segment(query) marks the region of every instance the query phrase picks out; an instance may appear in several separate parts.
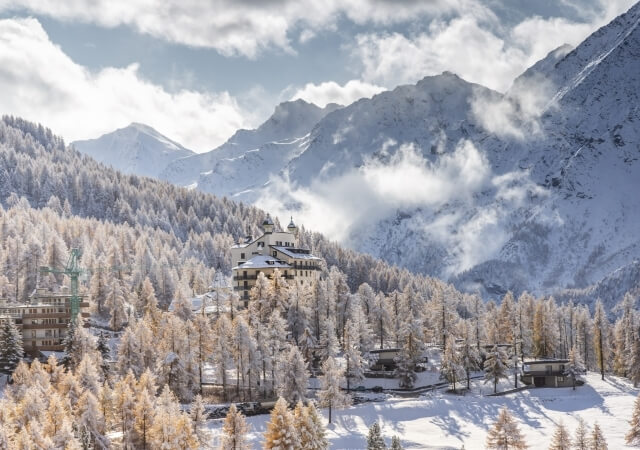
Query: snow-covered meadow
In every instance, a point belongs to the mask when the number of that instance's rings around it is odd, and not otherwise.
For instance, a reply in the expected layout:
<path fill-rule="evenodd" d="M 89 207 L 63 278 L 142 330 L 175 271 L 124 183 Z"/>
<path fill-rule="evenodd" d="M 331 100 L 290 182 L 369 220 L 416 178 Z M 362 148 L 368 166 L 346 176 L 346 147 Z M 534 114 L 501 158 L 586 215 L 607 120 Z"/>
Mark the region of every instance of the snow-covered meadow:
<path fill-rule="evenodd" d="M 490 389 L 480 381 L 474 381 L 472 392 L 464 396 L 450 395 L 440 389 L 414 399 L 390 398 L 384 402 L 363 404 L 334 412 L 334 423 L 328 426 L 328 437 L 333 449 L 366 449 L 366 437 L 369 425 L 378 420 L 388 445 L 393 435 L 399 436 L 405 449 L 460 449 L 463 445 L 466 450 L 484 448 L 486 433 L 497 417 L 500 409 L 505 405 L 517 420 L 526 439 L 530 449 L 547 449 L 556 424 L 562 420 L 572 435 L 580 417 L 590 426 L 597 420 L 603 430 L 610 449 L 630 448 L 625 445 L 624 438 L 633 409 L 633 402 L 640 391 L 624 379 L 608 376 L 603 382 L 597 373 L 589 373 L 586 377 L 586 384 L 574 391 L 570 388 L 536 388 L 497 397 L 484 396 Z M 261 448 L 262 438 L 269 416 L 263 415 L 246 418 L 251 426 L 250 441 L 255 449 Z M 209 426 L 215 444 L 220 433 L 223 420 L 211 420 Z"/>

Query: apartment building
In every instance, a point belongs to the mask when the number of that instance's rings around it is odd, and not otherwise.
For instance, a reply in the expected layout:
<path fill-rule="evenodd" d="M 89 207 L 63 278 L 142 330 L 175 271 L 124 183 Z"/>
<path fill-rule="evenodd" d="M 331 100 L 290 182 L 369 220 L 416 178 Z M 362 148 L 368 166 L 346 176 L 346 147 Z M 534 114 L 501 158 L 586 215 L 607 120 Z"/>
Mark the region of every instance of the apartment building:
<path fill-rule="evenodd" d="M 26 303 L 17 303 L 9 302 L 5 299 L 0 299 L 0 323 L 9 320 L 13 321 L 22 334 L 24 349 L 26 353 L 35 354 L 40 351 L 62 351 L 64 347 L 63 342 L 71 317 L 71 295 L 65 287 L 59 292 L 55 292 L 42 288 L 37 288 Z M 88 317 L 89 303 L 85 300 L 85 296 L 81 296 L 80 310 L 82 317 Z"/>

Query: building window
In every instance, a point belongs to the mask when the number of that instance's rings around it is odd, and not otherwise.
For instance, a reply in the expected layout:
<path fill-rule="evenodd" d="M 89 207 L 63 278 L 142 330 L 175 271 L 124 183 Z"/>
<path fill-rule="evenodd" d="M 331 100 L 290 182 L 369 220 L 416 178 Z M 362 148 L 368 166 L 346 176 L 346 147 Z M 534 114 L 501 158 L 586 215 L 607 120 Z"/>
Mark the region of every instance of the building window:
<path fill-rule="evenodd" d="M 276 257 L 277 255 L 277 251 L 274 250 L 273 252 L 273 256 Z"/>
<path fill-rule="evenodd" d="M 245 253 L 241 253 L 240 258 L 242 260 L 246 259 L 245 258 Z"/>

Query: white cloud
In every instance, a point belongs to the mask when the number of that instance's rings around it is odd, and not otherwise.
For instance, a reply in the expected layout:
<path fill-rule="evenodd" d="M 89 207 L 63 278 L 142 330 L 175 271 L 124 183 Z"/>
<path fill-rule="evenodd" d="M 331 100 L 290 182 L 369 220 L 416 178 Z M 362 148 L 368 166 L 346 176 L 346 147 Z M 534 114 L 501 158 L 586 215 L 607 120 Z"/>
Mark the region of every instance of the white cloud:
<path fill-rule="evenodd" d="M 321 107 L 323 107 L 330 103 L 336 103 L 342 105 L 348 105 L 361 98 L 370 98 L 386 89 L 382 87 L 357 80 L 350 80 L 342 86 L 333 81 L 325 82 L 318 84 L 308 83 L 301 89 L 295 92 L 291 99 L 293 100 L 300 99 L 313 103 Z"/>
<path fill-rule="evenodd" d="M 399 208 L 409 208 L 423 206 L 434 207 L 455 199 L 465 199 L 489 182 L 490 168 L 487 160 L 471 142 L 466 141 L 461 143 L 453 153 L 441 156 L 435 164 L 427 160 L 412 146 L 403 146 L 384 163 L 377 160 L 369 160 L 361 167 L 325 182 L 314 182 L 310 187 L 292 187 L 288 180 L 272 179 L 269 189 L 257 203 L 265 209 L 285 215 L 291 203 L 302 206 L 296 213 L 303 223 L 313 223 L 315 229 L 340 240 L 347 239 L 351 231 L 365 224 L 372 224 Z"/>
<path fill-rule="evenodd" d="M 263 49 L 273 47 L 291 51 L 289 35 L 298 28 L 304 29 L 300 37 L 303 41 L 312 37 L 315 30 L 333 29 L 343 15 L 357 23 L 389 24 L 416 19 L 423 14 L 440 14 L 462 9 L 473 0 L 433 0 L 426 2 L 411 0 L 400 1 L 384 0 L 354 0 L 346 2 L 339 0 L 235 0 L 73 0 L 57 1 L 47 0 L 0 0 L 0 10 L 26 10 L 35 14 L 42 14 L 63 20 L 73 20 L 97 24 L 104 27 L 129 26 L 140 32 L 160 39 L 192 46 L 214 48 L 226 55 L 237 54 L 254 57 Z"/>
<path fill-rule="evenodd" d="M 398 210 L 409 212 L 420 210 L 403 225 L 427 237 L 429 241 L 447 248 L 451 255 L 446 275 L 458 273 L 496 256 L 508 238 L 508 226 L 510 214 L 548 195 L 547 191 L 533 183 L 527 171 L 517 171 L 499 175 L 494 174 L 486 157 L 469 141 L 461 141 L 453 152 L 442 155 L 434 162 L 425 159 L 420 152 L 410 145 L 401 146 L 386 162 L 371 158 L 362 166 L 324 182 L 312 182 L 310 186 L 292 186 L 287 179 L 275 178 L 256 203 L 283 219 L 295 210 L 296 222 L 313 225 L 314 229 L 345 243 L 351 242 L 354 232 L 366 233 L 380 221 L 394 217 Z"/>
<path fill-rule="evenodd" d="M 123 68 L 107 68 L 94 73 L 75 63 L 57 46 L 53 44 L 36 18 L 0 20 L 0 93 L 0 111 L 43 123 L 68 140 L 92 138 L 133 122 L 143 122 L 155 128 L 189 148 L 199 151 L 209 150 L 221 143 L 237 129 L 246 125 L 242 112 L 235 99 L 226 92 L 210 93 L 182 90 L 172 93 L 140 77 L 136 64 Z"/>
<path fill-rule="evenodd" d="M 536 16 L 528 18 L 510 28 L 506 27 L 480 7 L 447 20 L 433 20 L 425 32 L 411 34 L 393 33 L 365 33 L 358 36 L 357 43 L 352 50 L 353 57 L 362 67 L 362 79 L 367 82 L 381 84 L 389 87 L 402 83 L 412 83 L 425 76 L 438 74 L 444 71 L 451 71 L 468 80 L 502 92 L 508 89 L 515 77 L 560 45 L 566 43 L 576 46 L 591 33 L 633 4 L 632 0 L 620 0 L 612 4 L 603 2 L 598 9 L 601 13 L 590 18 L 590 22 L 575 22 L 559 17 L 544 18 Z"/>

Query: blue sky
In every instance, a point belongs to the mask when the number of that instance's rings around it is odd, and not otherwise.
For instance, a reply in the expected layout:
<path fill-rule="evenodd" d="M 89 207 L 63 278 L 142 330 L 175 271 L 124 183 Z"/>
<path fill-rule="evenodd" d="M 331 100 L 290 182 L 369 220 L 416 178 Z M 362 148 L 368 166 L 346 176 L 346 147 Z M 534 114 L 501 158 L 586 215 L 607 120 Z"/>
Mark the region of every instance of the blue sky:
<path fill-rule="evenodd" d="M 503 0 L 364 0 L 315 2 L 310 0 L 166 0 L 160 3 L 147 0 L 68 0 L 61 2 L 42 0 L 0 1 L 0 112 L 41 122 L 70 140 L 94 137 L 134 121 L 146 123 L 197 152 L 213 149 L 240 127 L 254 127 L 266 119 L 277 103 L 299 97 L 322 105 L 332 101 L 343 103 L 447 70 L 502 92 L 507 89 L 515 76 L 562 43 L 575 44 L 633 4 L 633 0 L 549 0 L 527 1 Z"/>

